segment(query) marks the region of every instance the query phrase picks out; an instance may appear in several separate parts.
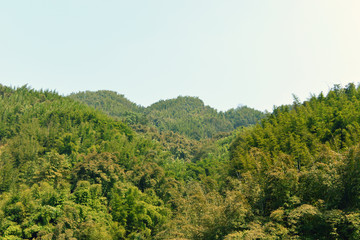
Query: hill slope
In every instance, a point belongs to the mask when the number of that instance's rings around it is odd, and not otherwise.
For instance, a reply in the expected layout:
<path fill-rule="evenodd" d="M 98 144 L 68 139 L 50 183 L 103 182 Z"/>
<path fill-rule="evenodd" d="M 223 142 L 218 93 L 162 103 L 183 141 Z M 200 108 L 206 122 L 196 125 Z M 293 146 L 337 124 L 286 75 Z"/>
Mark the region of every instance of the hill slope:
<path fill-rule="evenodd" d="M 156 229 L 168 218 L 171 211 L 158 196 L 167 194 L 165 183 L 175 181 L 165 175 L 162 165 L 168 156 L 159 145 L 138 135 L 125 124 L 115 120 L 87 106 L 49 91 L 35 91 L 26 87 L 14 89 L 0 86 L 0 216 L 0 235 L 6 239 L 109 239 L 152 238 L 156 233 Z M 162 192 L 155 193 L 157 185 Z M 166 200 L 171 201 L 172 197 L 168 195 Z"/>

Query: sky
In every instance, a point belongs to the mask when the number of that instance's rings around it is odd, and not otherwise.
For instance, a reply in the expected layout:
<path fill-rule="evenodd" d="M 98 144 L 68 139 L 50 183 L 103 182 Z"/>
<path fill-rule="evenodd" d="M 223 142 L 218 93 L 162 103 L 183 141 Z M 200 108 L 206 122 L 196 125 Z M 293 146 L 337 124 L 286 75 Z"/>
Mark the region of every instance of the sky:
<path fill-rule="evenodd" d="M 159 100 L 185 96 L 197 96 L 210 106 L 222 111 L 242 105 L 258 109 L 271 111 L 276 106 L 292 103 L 294 94 L 304 102 L 312 94 L 326 93 L 335 83 L 344 86 L 351 82 L 358 84 L 360 77 L 360 1 L 356 0 L 173 0 L 132 1 L 112 0 L 101 1 L 88 0 L 14 0 L 0 2 L 0 84 L 16 87 L 26 84 L 36 89 L 50 89 L 64 95 L 79 91 L 112 90 L 125 95 L 128 99 L 145 107 Z"/>

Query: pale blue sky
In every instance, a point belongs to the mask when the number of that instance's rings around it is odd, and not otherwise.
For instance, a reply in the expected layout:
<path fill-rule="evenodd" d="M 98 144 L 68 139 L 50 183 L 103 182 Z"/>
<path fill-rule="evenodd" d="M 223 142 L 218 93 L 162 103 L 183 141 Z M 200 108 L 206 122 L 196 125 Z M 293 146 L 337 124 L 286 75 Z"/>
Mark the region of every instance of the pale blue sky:
<path fill-rule="evenodd" d="M 224 110 L 243 104 L 262 110 L 272 110 L 273 105 L 292 103 L 292 93 L 305 100 L 313 93 L 325 92 L 336 83 L 345 85 L 349 82 L 359 83 L 360 76 L 360 1 L 306 0 L 180 0 L 146 1 L 42 0 L 12 0 L 0 2 L 0 83 L 15 86 L 27 84 L 37 89 L 54 89 L 63 94 L 85 90 L 109 89 L 124 94 L 128 99 L 145 106 L 161 99 L 173 98 L 182 95 L 198 96 L 208 105 Z"/>

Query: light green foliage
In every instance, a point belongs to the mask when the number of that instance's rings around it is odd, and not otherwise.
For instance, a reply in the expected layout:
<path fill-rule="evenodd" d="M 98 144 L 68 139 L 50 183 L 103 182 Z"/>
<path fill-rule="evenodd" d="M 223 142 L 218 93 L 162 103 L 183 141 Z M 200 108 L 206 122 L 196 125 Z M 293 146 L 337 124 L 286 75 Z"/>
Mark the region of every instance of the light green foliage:
<path fill-rule="evenodd" d="M 275 108 L 273 113 L 258 125 L 239 134 L 230 148 L 230 165 L 229 174 L 234 177 L 240 186 L 234 186 L 243 192 L 251 206 L 253 212 L 263 225 L 265 234 L 280 236 L 278 232 L 286 233 L 290 238 L 311 239 L 348 239 L 355 238 L 357 228 L 346 218 L 345 214 L 358 211 L 359 193 L 359 180 L 358 147 L 360 115 L 360 89 L 351 84 L 344 88 L 336 86 L 325 97 L 322 93 L 317 97 L 313 96 L 303 104 L 296 100 L 293 105 Z M 233 235 L 245 238 L 246 230 Z M 265 230 L 268 226 L 272 231 Z M 261 238 L 267 239 L 264 234 Z"/>
<path fill-rule="evenodd" d="M 150 239 L 155 230 L 156 227 L 163 224 L 169 216 L 169 210 L 165 208 L 163 202 L 158 198 L 154 192 L 150 191 L 144 194 L 135 187 L 120 186 L 116 186 L 111 193 L 112 196 L 110 204 L 112 210 L 111 212 L 114 221 L 118 222 L 125 226 L 130 239 Z"/>

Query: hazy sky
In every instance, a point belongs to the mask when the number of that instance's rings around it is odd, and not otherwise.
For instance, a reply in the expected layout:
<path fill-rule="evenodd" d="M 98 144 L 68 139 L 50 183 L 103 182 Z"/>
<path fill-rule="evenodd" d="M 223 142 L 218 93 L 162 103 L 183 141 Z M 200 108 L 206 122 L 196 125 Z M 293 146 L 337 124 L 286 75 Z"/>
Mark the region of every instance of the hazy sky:
<path fill-rule="evenodd" d="M 313 93 L 327 92 L 335 83 L 345 85 L 350 82 L 359 83 L 360 76 L 360 1 L 356 0 L 225 0 L 174 0 L 122 1 L 64 0 L 22 1 L 12 0 L 0 2 L 0 83 L 15 86 L 28 84 L 34 88 L 54 89 L 63 94 L 85 90 L 109 89 L 124 94 L 128 99 L 145 106 L 161 99 L 173 98 L 182 95 L 198 96 L 208 105 L 224 110 L 243 104 L 261 110 L 272 110 L 273 105 L 292 103 L 292 93 L 305 100 Z"/>

